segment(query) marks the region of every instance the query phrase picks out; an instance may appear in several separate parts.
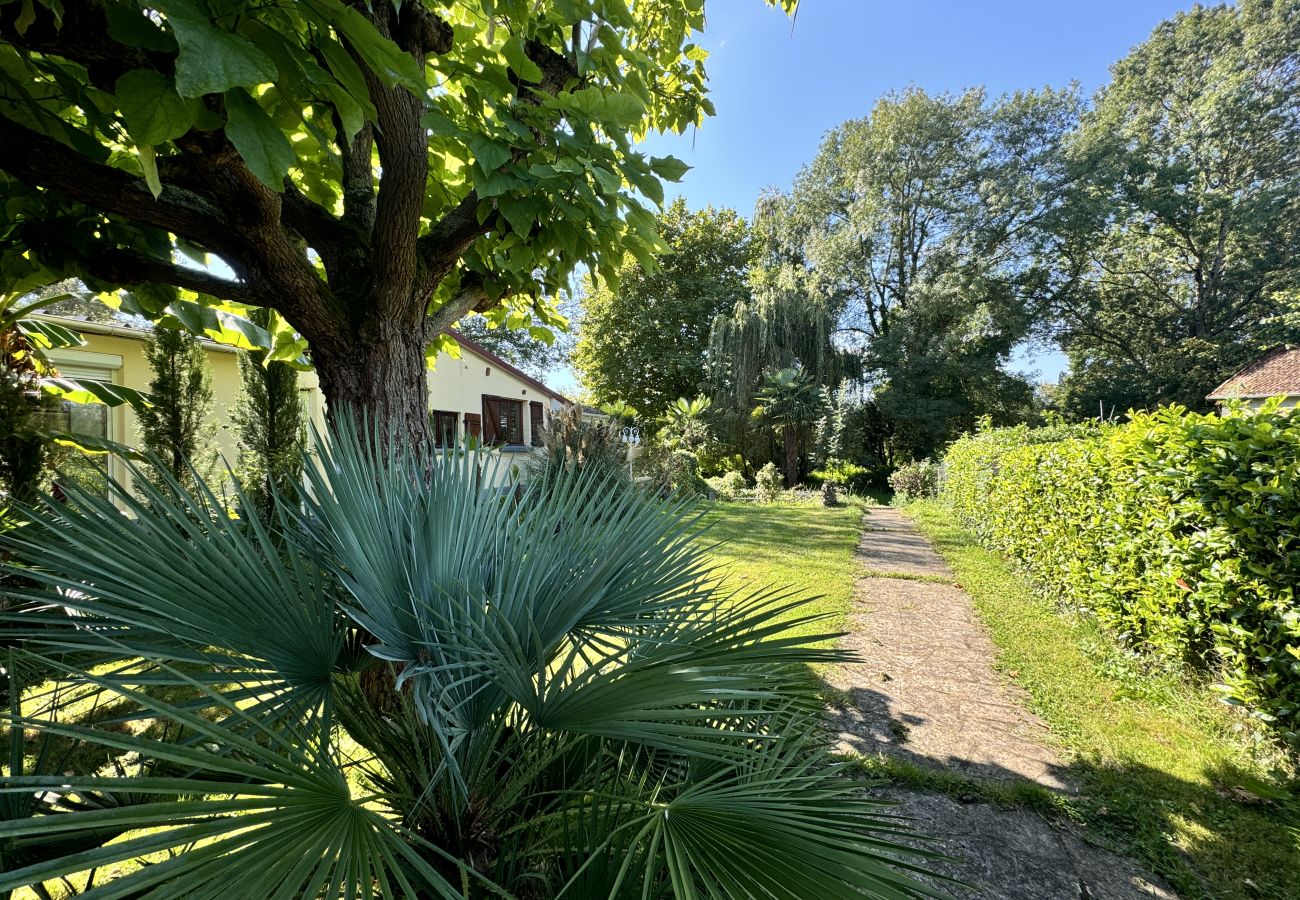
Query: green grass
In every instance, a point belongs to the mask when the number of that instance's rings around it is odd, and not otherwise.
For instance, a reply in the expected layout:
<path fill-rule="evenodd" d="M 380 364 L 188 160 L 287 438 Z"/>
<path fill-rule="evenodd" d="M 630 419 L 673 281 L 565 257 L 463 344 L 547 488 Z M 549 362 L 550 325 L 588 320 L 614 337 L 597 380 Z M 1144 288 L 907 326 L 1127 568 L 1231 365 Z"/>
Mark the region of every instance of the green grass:
<path fill-rule="evenodd" d="M 1052 819 L 1077 818 L 1068 798 L 1037 783 L 1023 779 L 993 780 L 969 777 L 952 771 L 919 764 L 889 754 L 879 753 L 874 755 L 853 757 L 853 764 L 863 775 L 909 788 L 946 794 L 963 802 L 983 802 L 1002 809 L 1030 808 Z"/>
<path fill-rule="evenodd" d="M 954 525 L 947 510 L 935 502 L 911 505 L 908 511 L 952 566 L 959 584 L 968 591 L 998 648 L 998 666 L 1028 691 L 1035 712 L 1048 722 L 1081 795 L 1069 800 L 1070 811 L 1101 841 L 1147 862 L 1184 897 L 1263 898 L 1300 897 L 1300 835 L 1296 830 L 1300 805 L 1294 773 L 1283 754 L 1205 690 L 1168 671 L 1160 671 L 1123 652 L 1117 643 L 1085 618 L 1059 611 L 1051 600 L 1032 590 L 999 556 L 980 547 L 970 533 Z"/>
<path fill-rule="evenodd" d="M 861 569 L 855 557 L 863 508 L 856 502 L 833 508 L 810 504 L 717 503 L 705 514 L 709 529 L 702 540 L 719 544 L 711 552 L 717 564 L 725 570 L 724 588 L 745 592 L 772 586 L 793 588 L 815 597 L 799 610 L 801 614 L 825 614 L 825 620 L 796 629 L 808 634 L 842 630 L 851 603 L 855 581 Z"/>

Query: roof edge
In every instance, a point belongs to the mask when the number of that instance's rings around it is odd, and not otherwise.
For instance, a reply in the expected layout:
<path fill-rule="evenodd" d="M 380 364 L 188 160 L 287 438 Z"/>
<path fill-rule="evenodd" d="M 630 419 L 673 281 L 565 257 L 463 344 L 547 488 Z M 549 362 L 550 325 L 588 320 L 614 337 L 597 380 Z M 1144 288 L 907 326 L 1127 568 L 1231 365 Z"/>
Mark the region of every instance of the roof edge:
<path fill-rule="evenodd" d="M 462 347 L 477 356 L 511 374 L 550 397 L 566 404 L 573 403 L 568 398 L 521 370 L 455 329 L 451 327 L 444 329 L 444 333 L 451 337 Z"/>

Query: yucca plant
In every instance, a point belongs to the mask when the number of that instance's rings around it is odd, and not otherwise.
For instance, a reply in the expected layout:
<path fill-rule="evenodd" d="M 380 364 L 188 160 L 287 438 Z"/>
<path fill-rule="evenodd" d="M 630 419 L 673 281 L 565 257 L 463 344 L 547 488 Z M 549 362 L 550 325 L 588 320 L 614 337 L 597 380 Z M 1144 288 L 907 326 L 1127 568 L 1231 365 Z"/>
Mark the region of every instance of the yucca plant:
<path fill-rule="evenodd" d="M 795 637 L 788 628 L 803 621 L 800 598 L 777 590 L 739 596 L 720 591 L 688 508 L 632 490 L 608 490 L 599 476 L 566 468 L 506 496 L 482 487 L 475 460 L 376 450 L 380 443 L 344 428 L 318 447 L 295 508 L 286 503 L 264 518 L 247 502 L 243 520 L 227 513 L 211 489 L 149 488 L 121 514 L 108 500 L 84 492 L 32 511 L 30 524 L 3 537 L 32 587 L 22 596 L 31 606 L 9 623 L 24 652 L 60 674 L 9 711 L 12 746 L 3 792 L 22 801 L 0 806 L 0 893 L 64 877 L 93 897 L 275 898 L 322 897 L 902 898 L 927 891 L 911 877 L 920 855 L 898 844 L 903 828 L 830 755 L 806 666 L 842 659 L 816 637 Z M 86 749 L 78 771 L 39 765 L 35 742 Z M 102 714 L 78 716 L 93 696 Z"/>

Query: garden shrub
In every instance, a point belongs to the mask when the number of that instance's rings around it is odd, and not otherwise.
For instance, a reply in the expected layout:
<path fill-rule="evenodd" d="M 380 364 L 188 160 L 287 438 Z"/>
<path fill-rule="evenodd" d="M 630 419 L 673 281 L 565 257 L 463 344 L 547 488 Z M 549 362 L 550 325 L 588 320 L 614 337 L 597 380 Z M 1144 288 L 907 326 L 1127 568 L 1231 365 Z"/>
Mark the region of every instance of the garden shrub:
<path fill-rule="evenodd" d="M 987 543 L 1014 558 L 1038 582 L 1089 613 L 1131 645 L 1162 658 L 1177 660 L 1218 677 L 1223 696 L 1294 737 L 1300 722 L 1300 610 L 1295 593 L 1300 574 L 1300 417 L 1270 404 L 1259 411 L 1231 410 L 1224 415 L 1190 413 L 1178 407 L 1136 414 L 1124 425 L 999 429 L 961 438 L 947 452 L 942 498 Z"/>
<path fill-rule="evenodd" d="M 706 479 L 707 486 L 720 500 L 729 501 L 736 500 L 747 488 L 747 483 L 743 474 L 737 471 L 730 471 L 722 475 Z"/>
<path fill-rule="evenodd" d="M 699 461 L 697 455 L 691 451 L 673 448 L 661 443 L 652 443 L 644 448 L 636 463 L 638 473 L 649 481 L 653 488 L 663 493 L 674 493 L 681 496 L 705 497 L 709 490 L 709 486 L 699 473 Z"/>
<path fill-rule="evenodd" d="M 784 480 L 773 462 L 769 462 L 760 469 L 756 476 L 755 493 L 756 499 L 760 502 L 768 503 L 775 502 L 782 494 L 784 487 Z"/>
<path fill-rule="evenodd" d="M 868 468 L 854 463 L 832 458 L 827 460 L 826 464 L 820 468 L 811 472 L 810 477 L 815 484 L 831 483 L 842 487 L 852 494 L 861 494 L 883 484 L 881 467 Z"/>
<path fill-rule="evenodd" d="M 889 477 L 889 484 L 895 493 L 895 499 L 901 503 L 934 496 L 937 490 L 938 468 L 930 459 L 917 462 L 907 463 L 897 468 Z"/>

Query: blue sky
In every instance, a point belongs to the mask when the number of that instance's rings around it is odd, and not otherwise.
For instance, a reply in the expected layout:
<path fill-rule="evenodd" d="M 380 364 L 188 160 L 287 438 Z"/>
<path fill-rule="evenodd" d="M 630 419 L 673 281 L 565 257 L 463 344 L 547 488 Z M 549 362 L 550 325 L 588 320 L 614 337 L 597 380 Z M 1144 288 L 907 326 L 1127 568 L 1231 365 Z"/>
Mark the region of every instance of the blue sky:
<path fill-rule="evenodd" d="M 684 195 L 692 207 L 731 206 L 748 216 L 762 187 L 788 187 L 801 166 L 812 159 L 824 133 L 844 120 L 864 116 L 879 96 L 914 83 L 929 91 L 955 91 L 984 84 L 992 96 L 1018 89 L 1079 83 L 1089 94 L 1108 79 L 1108 66 L 1148 36 L 1156 24 L 1191 4 L 1152 0 L 966 0 L 962 2 L 931 0 L 802 0 L 795 22 L 758 0 L 710 0 L 708 26 L 701 42 L 711 53 L 707 66 L 716 116 L 685 135 L 653 136 L 642 145 L 653 155 L 675 155 L 693 167 L 680 185 L 668 185 L 668 194 Z M 1054 382 L 1065 362 L 1059 354 L 1039 352 L 1018 357 L 1014 367 Z"/>

